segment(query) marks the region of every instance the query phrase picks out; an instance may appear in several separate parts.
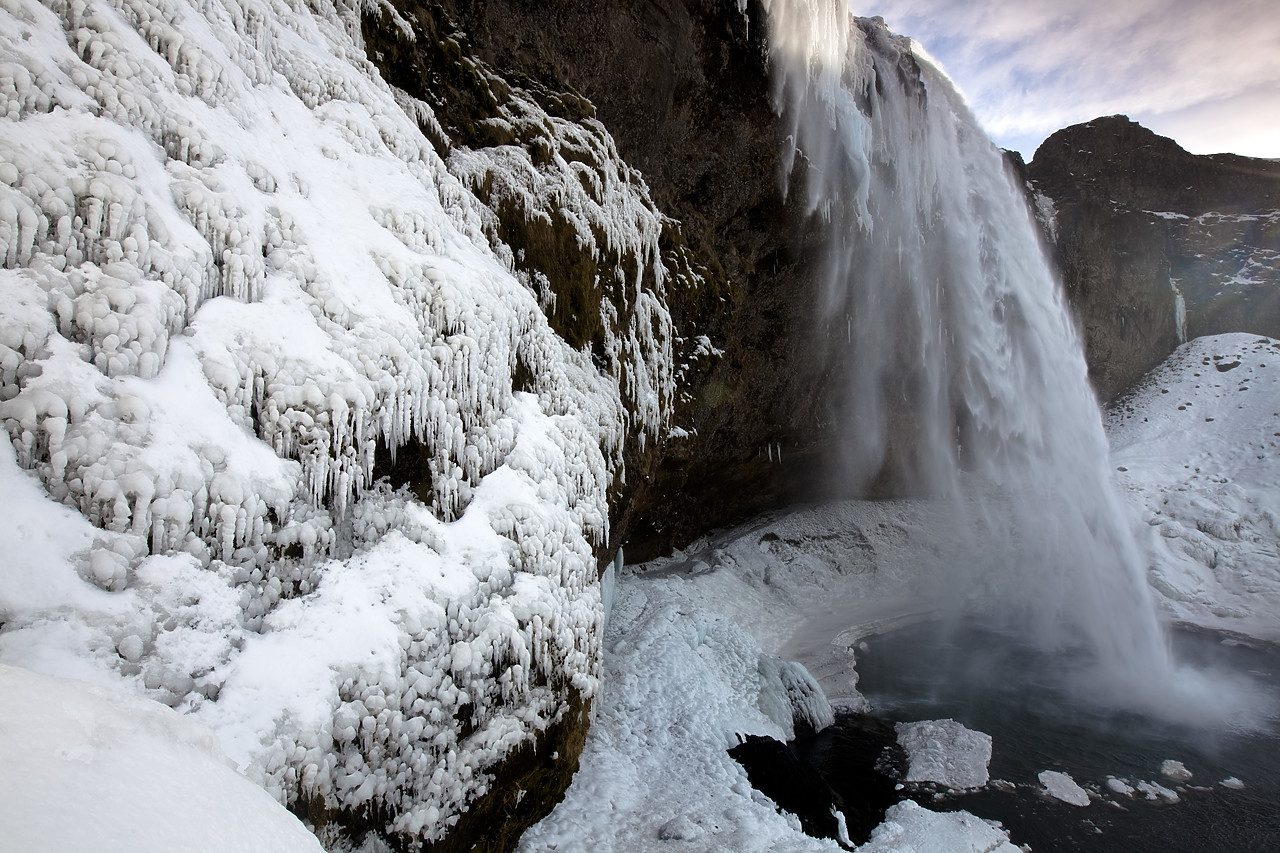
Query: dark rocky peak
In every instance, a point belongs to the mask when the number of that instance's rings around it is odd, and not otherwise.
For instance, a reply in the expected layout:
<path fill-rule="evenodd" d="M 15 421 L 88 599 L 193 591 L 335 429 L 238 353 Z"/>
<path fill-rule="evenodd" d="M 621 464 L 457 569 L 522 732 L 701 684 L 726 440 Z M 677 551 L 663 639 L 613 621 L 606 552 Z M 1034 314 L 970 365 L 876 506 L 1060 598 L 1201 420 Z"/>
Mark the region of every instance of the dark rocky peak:
<path fill-rule="evenodd" d="M 1280 189 L 1280 162 L 1226 154 L 1198 156 L 1120 114 L 1065 128 L 1046 138 L 1025 170 L 1032 203 L 1048 232 L 1067 292 L 1083 330 L 1090 373 L 1103 400 L 1112 399 L 1166 357 L 1184 339 L 1227 332 L 1280 333 Z"/>
<path fill-rule="evenodd" d="M 1162 137 L 1121 114 L 1067 127 L 1049 136 L 1035 152 L 1028 174 L 1050 197 L 1065 199 L 1084 197 L 1102 197 L 1133 208 L 1175 212 L 1193 216 L 1210 210 L 1221 213 L 1255 213 L 1280 206 L 1280 162 L 1229 155 L 1192 155 L 1170 138 Z"/>

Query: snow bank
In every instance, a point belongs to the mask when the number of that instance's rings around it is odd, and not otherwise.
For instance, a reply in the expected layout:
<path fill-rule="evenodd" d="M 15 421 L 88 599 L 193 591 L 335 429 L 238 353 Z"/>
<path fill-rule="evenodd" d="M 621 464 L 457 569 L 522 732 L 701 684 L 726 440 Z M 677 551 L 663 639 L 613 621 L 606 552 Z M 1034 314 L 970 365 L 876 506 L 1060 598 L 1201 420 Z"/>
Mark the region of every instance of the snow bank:
<path fill-rule="evenodd" d="M 1280 450 L 1280 341 L 1242 333 L 1199 338 L 1181 346 L 1108 414 L 1108 427 L 1119 484 L 1128 492 L 1146 524 L 1150 582 L 1169 614 L 1188 622 L 1275 639 L 1280 637 Z"/>
<path fill-rule="evenodd" d="M 899 743 L 907 754 L 908 762 L 906 782 L 932 782 L 956 790 L 983 787 L 988 781 L 988 768 L 992 752 L 992 739 L 990 735 L 969 729 L 953 719 L 895 724 Z"/>
<path fill-rule="evenodd" d="M 657 238 L 664 224 L 639 176 L 620 162 L 603 126 L 553 121 L 530 100 L 520 107 L 558 146 L 591 150 L 594 168 L 557 153 L 540 173 L 519 150 L 438 154 L 419 129 L 435 118 L 382 81 L 360 45 L 361 3 L 266 0 L 13 0 L 0 6 L 0 416 L 0 497 L 6 520 L 0 527 L 0 660 L 134 690 L 212 725 L 232 759 L 280 801 L 394 816 L 389 830 L 437 840 L 468 802 L 488 790 L 494 763 L 563 714 L 572 692 L 587 700 L 598 690 L 601 608 L 595 556 L 608 537 L 607 489 L 622 476 L 623 445 L 663 435 L 672 386 L 672 338 Z M 616 312 L 600 367 L 553 332 L 538 283 L 515 273 L 513 252 L 496 240 L 496 215 L 469 186 L 482 168 L 528 193 L 530 214 L 559 198 L 579 234 L 600 235 L 584 252 L 627 248 L 644 268 L 611 290 Z M 379 481 L 402 453 L 419 461 L 411 474 Z"/>
<path fill-rule="evenodd" d="M 210 730 L 156 702 L 70 680 L 43 676 L 21 668 L 0 665 L 0 805 L 4 849 L 73 853 L 92 850 L 104 853 L 169 853 L 174 850 L 215 853 L 271 850 L 280 853 L 319 853 L 321 846 L 301 822 L 230 765 Z"/>

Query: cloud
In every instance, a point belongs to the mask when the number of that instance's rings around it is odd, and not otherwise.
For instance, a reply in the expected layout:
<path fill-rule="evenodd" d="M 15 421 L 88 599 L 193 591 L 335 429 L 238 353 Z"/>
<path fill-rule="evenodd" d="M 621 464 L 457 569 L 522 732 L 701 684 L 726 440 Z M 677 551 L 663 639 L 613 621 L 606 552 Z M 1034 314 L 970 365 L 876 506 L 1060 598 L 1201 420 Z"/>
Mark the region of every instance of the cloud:
<path fill-rule="evenodd" d="M 980 120 L 997 141 L 1030 155 L 1035 142 L 1059 127 L 1108 114 L 1125 113 L 1145 123 L 1161 121 L 1186 136 L 1178 140 L 1195 150 L 1237 150 L 1247 145 L 1254 156 L 1280 157 L 1275 104 L 1280 103 L 1280 19 L 1273 0 L 1077 0 L 1071 4 L 1048 0 L 852 0 L 855 14 L 883 16 L 891 28 L 921 42 L 960 86 Z M 1194 118 L 1201 112 L 1217 116 L 1215 129 Z"/>

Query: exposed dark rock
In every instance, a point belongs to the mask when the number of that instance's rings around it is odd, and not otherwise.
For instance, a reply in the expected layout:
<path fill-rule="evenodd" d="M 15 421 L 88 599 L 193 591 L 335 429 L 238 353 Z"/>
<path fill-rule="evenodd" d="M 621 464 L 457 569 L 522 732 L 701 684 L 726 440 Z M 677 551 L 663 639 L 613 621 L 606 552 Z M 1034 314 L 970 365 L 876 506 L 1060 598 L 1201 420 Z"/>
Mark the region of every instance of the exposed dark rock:
<path fill-rule="evenodd" d="M 1185 299 L 1185 337 L 1240 331 L 1270 335 L 1280 334 L 1280 212 L 1280 163 L 1229 155 L 1196 156 L 1122 116 L 1111 116 L 1060 130 L 1044 141 L 1025 170 L 1035 205 L 1038 196 L 1051 200 L 1055 213 L 1051 227 L 1043 200 L 1037 206 L 1054 245 L 1068 297 L 1080 319 L 1092 378 L 1102 398 L 1110 401 L 1166 357 L 1179 344 L 1178 293 Z"/>
<path fill-rule="evenodd" d="M 667 286 L 666 301 L 679 337 L 675 349 L 679 384 L 672 423 L 680 429 L 656 444 L 632 443 L 627 450 L 626 481 L 613 502 L 613 546 L 625 545 L 630 559 L 644 559 L 768 508 L 834 491 L 821 462 L 832 442 L 831 389 L 841 382 L 837 357 L 822 342 L 814 267 L 822 232 L 804 223 L 802 175 L 793 180 L 790 198 L 783 197 L 779 154 L 785 132 L 770 101 L 764 11 L 755 1 L 742 14 L 735 5 L 704 0 L 619 0 L 606 6 L 583 0 L 396 0 L 392 5 L 418 32 L 412 40 L 390 25 L 387 11 L 366 13 L 365 33 L 370 55 L 389 82 L 430 104 L 441 127 L 424 127 L 440 150 L 508 145 L 545 146 L 535 122 L 492 121 L 514 90 L 537 99 L 542 109 L 572 118 L 595 117 L 608 129 L 624 161 L 641 172 L 656 206 L 670 220 L 662 239 L 662 263 L 674 273 Z M 597 283 L 607 268 L 634 268 L 633 258 L 590 260 L 577 254 L 570 230 L 521 210 L 500 198 L 487 198 L 499 221 L 499 239 L 517 251 L 517 263 L 544 276 L 555 293 L 552 325 L 572 345 L 600 349 L 602 292 Z"/>
<path fill-rule="evenodd" d="M 824 486 L 818 474 L 832 371 L 824 353 L 802 342 L 818 340 L 814 279 L 796 227 L 805 220 L 796 201 L 782 198 L 779 161 L 783 132 L 770 100 L 763 10 L 753 2 L 744 16 L 732 2 L 624 0 L 607 5 L 579 0 L 551 4 L 521 0 L 456 0 L 458 15 L 484 61 L 555 89 L 581 93 L 595 106 L 597 118 L 609 129 L 624 159 L 643 173 L 659 209 L 676 220 L 704 286 L 667 296 L 675 324 L 687 341 L 703 334 L 722 355 L 694 357 L 691 346 L 676 357 L 686 363 L 674 422 L 692 435 L 670 442 L 646 459 L 629 459 L 629 494 L 617 504 L 613 530 L 630 557 L 642 559 L 687 542 L 709 529 L 808 495 Z"/>
<path fill-rule="evenodd" d="M 770 737 L 749 734 L 743 742 L 730 749 L 729 753 L 746 771 L 752 786 L 768 797 L 782 810 L 795 815 L 799 818 L 803 831 L 810 836 L 822 838 L 838 838 L 838 821 L 834 812 L 844 804 L 814 769 L 787 744 Z"/>
<path fill-rule="evenodd" d="M 753 786 L 771 799 L 780 808 L 798 816 L 807 835 L 836 838 L 836 822 L 830 810 L 835 807 L 843 814 L 849 839 L 856 844 L 865 843 L 876 826 L 883 822 L 886 810 L 904 797 L 895 787 L 905 775 L 906 760 L 891 723 L 864 715 L 839 713 L 834 724 L 820 732 L 803 734 L 787 745 L 769 737 L 749 736 L 729 752 L 744 767 Z"/>

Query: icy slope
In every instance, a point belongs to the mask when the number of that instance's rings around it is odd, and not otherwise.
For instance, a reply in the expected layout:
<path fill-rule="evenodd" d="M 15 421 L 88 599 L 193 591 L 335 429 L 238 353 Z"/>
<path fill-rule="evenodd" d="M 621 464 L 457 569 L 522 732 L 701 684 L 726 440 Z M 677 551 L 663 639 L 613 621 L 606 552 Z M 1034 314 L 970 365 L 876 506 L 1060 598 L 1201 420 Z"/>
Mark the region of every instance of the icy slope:
<path fill-rule="evenodd" d="M 1150 581 L 1168 611 L 1178 619 L 1275 639 L 1280 633 L 1280 341 L 1241 333 L 1199 338 L 1179 347 L 1134 393 L 1114 406 L 1107 420 L 1118 476 L 1149 526 Z"/>
<path fill-rule="evenodd" d="M 597 153 L 595 184 L 553 146 L 541 172 L 519 151 L 438 153 L 422 134 L 436 124 L 429 107 L 387 87 L 361 49 L 359 7 L 346 3 L 6 0 L 0 7 L 0 414 L 7 440 L 0 441 L 0 662 L 130 688 L 212 725 L 229 755 L 278 799 L 332 819 L 383 813 L 389 831 L 435 840 L 447 833 L 466 804 L 488 792 L 499 760 L 598 691 L 600 607 L 595 554 L 607 540 L 607 488 L 619 477 L 624 443 L 658 435 L 671 394 L 671 335 L 656 244 L 661 217 L 598 123 L 558 124 L 523 101 L 524 118 Z M 647 267 L 618 291 L 601 366 L 552 331 L 536 281 L 517 275 L 493 214 L 466 183 L 505 170 L 510 194 L 528 188 L 530 216 L 553 201 L 593 243 L 578 242 L 586 253 L 622 246 Z M 413 474 L 386 481 L 397 455 L 417 461 Z"/>

